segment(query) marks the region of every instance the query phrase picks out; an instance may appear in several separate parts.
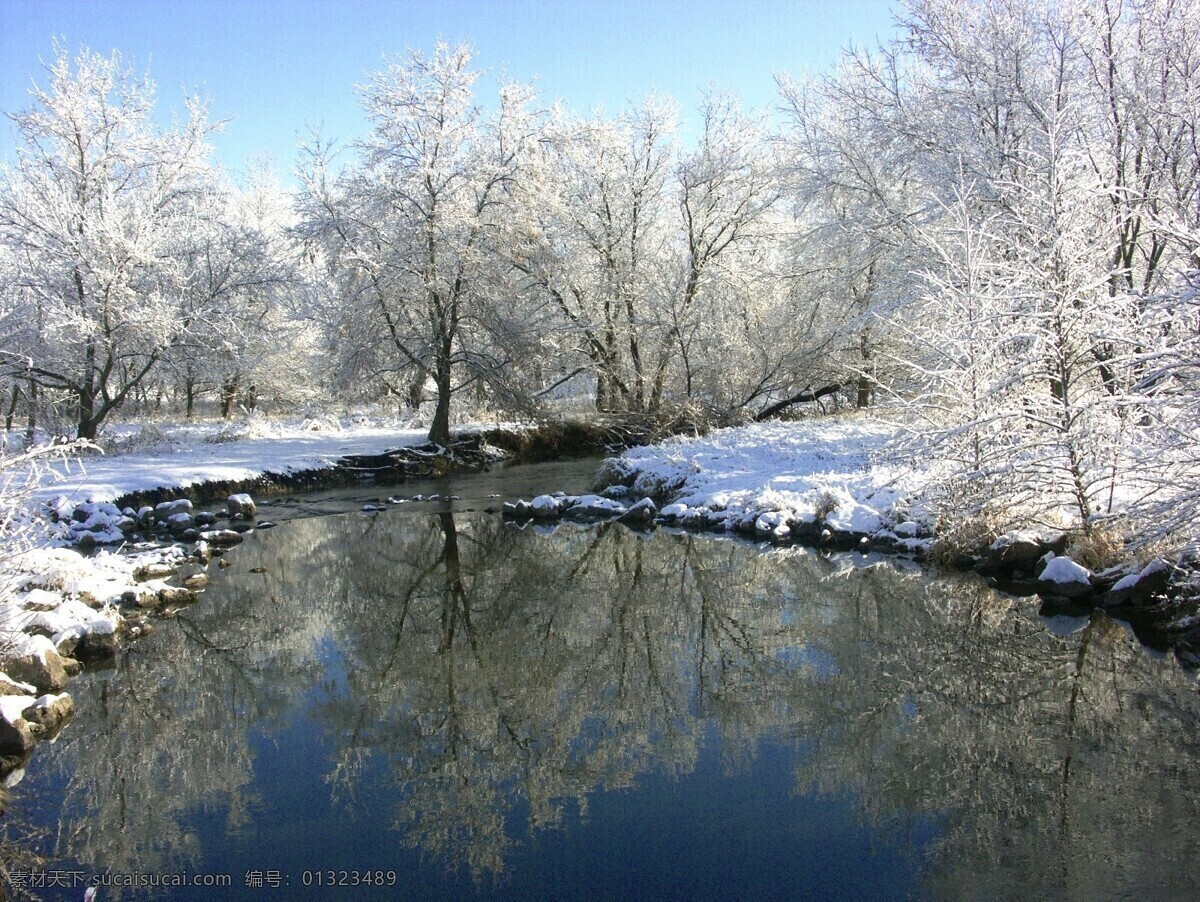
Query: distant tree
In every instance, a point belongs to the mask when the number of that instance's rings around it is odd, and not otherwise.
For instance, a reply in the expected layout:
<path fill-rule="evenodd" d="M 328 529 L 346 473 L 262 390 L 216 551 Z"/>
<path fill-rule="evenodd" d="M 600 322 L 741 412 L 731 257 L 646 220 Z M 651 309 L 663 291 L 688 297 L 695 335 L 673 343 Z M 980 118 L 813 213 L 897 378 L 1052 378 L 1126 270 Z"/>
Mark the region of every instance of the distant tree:
<path fill-rule="evenodd" d="M 236 402 L 245 397 L 288 325 L 281 309 L 283 293 L 298 281 L 293 249 L 285 234 L 288 199 L 264 170 L 258 169 L 244 189 L 216 179 L 196 201 L 188 244 L 182 251 L 182 265 L 187 277 L 181 286 L 179 312 L 189 326 L 186 337 L 170 350 L 166 362 L 175 370 L 183 387 L 187 417 L 192 418 L 197 395 L 216 390 L 219 394 L 222 417 L 230 417 Z"/>
<path fill-rule="evenodd" d="M 662 275 L 669 209 L 668 184 L 674 153 L 675 109 L 661 98 L 649 97 L 639 106 L 624 111 L 613 120 L 562 115 L 548 131 L 539 189 L 525 234 L 510 250 L 511 264 L 526 277 L 525 290 L 543 293 L 556 312 L 561 343 L 596 379 L 596 408 L 603 412 L 646 410 L 653 379 L 653 348 L 662 313 Z"/>

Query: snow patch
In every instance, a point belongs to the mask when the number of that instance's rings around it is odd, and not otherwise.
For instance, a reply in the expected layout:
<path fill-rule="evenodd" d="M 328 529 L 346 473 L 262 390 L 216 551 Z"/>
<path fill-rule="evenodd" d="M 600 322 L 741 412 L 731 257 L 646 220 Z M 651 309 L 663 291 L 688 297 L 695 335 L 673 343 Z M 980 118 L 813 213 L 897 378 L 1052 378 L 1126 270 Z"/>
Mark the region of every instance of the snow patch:
<path fill-rule="evenodd" d="M 1068 557 L 1060 556 L 1049 561 L 1039 577 L 1043 581 L 1062 585 L 1071 584 L 1081 584 L 1090 585 L 1090 571 Z"/>

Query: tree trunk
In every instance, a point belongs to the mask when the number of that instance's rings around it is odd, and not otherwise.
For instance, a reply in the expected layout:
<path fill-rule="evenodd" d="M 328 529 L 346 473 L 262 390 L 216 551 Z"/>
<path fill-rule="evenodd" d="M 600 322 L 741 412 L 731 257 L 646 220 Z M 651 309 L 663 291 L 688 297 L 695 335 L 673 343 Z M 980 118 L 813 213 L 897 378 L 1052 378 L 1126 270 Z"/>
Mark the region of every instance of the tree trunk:
<path fill-rule="evenodd" d="M 95 413 L 97 390 L 95 379 L 96 348 L 90 341 L 85 350 L 85 380 L 79 387 L 77 391 L 77 438 L 90 441 L 95 441 L 99 421 Z"/>
<path fill-rule="evenodd" d="M 240 381 L 240 376 L 236 374 L 223 381 L 222 390 L 221 412 L 224 419 L 229 419 L 236 399 Z"/>
<path fill-rule="evenodd" d="M 29 395 L 27 411 L 26 440 L 26 446 L 28 447 L 33 445 L 36 433 L 37 411 L 38 387 L 37 383 L 29 382 Z"/>
<path fill-rule="evenodd" d="M 438 360 L 437 371 L 435 375 L 435 382 L 437 390 L 437 397 L 434 415 L 428 435 L 428 440 L 432 443 L 447 448 L 451 446 L 450 421 L 451 381 L 450 365 L 448 360 Z"/>
<path fill-rule="evenodd" d="M 815 390 L 804 390 L 765 409 L 755 416 L 755 422 L 762 422 L 775 416 L 794 404 L 813 402 L 825 396 L 836 393 L 841 390 L 840 384 L 830 384 Z"/>
<path fill-rule="evenodd" d="M 426 377 L 423 371 L 409 384 L 406 401 L 407 406 L 410 410 L 415 411 L 419 408 L 423 400 L 424 385 Z"/>
<path fill-rule="evenodd" d="M 94 388 L 88 385 L 80 388 L 77 395 L 78 399 L 77 438 L 89 441 L 95 441 L 98 431 L 99 419 L 95 412 L 95 404 L 96 400 Z"/>
<path fill-rule="evenodd" d="M 190 421 L 194 419 L 195 413 L 194 409 L 195 397 L 195 380 L 189 377 L 185 380 L 186 418 Z"/>
<path fill-rule="evenodd" d="M 856 401 L 856 407 L 860 409 L 868 408 L 870 401 L 870 389 L 871 385 L 869 377 L 864 373 L 859 376 L 857 384 Z"/>
<path fill-rule="evenodd" d="M 11 432 L 14 417 L 21 395 L 20 384 L 15 382 L 12 387 L 11 398 L 6 414 L 5 423 L 5 428 L 6 432 Z"/>
<path fill-rule="evenodd" d="M 860 343 L 859 348 L 863 366 L 857 381 L 856 404 L 857 409 L 864 409 L 869 406 L 871 398 L 871 387 L 872 381 L 867 371 L 872 356 L 867 331 L 860 332 Z"/>

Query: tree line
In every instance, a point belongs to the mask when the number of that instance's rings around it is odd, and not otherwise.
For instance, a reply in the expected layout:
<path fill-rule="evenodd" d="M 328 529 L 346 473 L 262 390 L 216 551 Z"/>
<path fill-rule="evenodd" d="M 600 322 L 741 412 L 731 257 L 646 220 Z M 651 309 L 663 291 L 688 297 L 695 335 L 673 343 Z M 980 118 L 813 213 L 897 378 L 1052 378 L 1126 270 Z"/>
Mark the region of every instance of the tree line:
<path fill-rule="evenodd" d="M 675 103 L 654 95 L 610 115 L 576 113 L 509 82 L 484 95 L 470 48 L 442 46 L 393 58 L 357 89 L 369 128 L 340 147 L 316 135 L 303 145 L 290 192 L 263 165 L 236 181 L 210 160 L 216 127 L 195 99 L 169 129 L 155 125 L 153 86 L 114 55 L 57 52 L 28 110 L 10 115 L 21 144 L 0 185 L 0 363 L 8 417 L 65 409 L 79 437 L 92 438 L 115 411 L 215 396 L 226 414 L 261 397 L 299 403 L 311 397 L 430 405 L 430 440 L 448 445 L 454 406 L 536 414 L 564 395 L 584 396 L 595 412 L 729 423 L 780 415 L 825 397 L 862 408 L 888 397 L 906 408 L 912 446 L 935 465 L 930 497 L 946 510 L 1000 515 L 1016 498 L 1067 510 L 1084 530 L 1129 503 L 1174 531 L 1189 524 L 1196 494 L 1197 350 L 1200 273 L 1200 5 L 1188 0 L 907 0 L 896 8 L 901 36 L 877 48 L 848 50 L 835 69 L 798 80 L 781 77 L 777 111 L 745 111 L 732 95 L 706 90 L 694 115 L 695 139 L 681 140 Z"/>

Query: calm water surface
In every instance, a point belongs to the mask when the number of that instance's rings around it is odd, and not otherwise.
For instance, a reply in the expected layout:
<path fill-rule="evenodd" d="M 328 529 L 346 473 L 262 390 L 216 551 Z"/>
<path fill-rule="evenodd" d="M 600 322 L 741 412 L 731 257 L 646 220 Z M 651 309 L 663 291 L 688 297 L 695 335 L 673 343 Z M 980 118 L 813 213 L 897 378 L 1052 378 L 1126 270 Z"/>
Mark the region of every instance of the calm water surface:
<path fill-rule="evenodd" d="M 1105 617 L 1047 624 L 1033 604 L 889 563 L 658 531 L 644 536 L 617 525 L 520 530 L 483 511 L 487 495 L 526 479 L 557 487 L 578 472 L 511 471 L 481 478 L 454 504 L 403 504 L 374 515 L 356 510 L 367 493 L 333 493 L 268 507 L 286 521 L 235 548 L 199 602 L 127 649 L 114 669 L 72 683 L 78 714 L 56 745 L 39 748 L 3 817 L 5 865 L 21 881 L 28 851 L 42 854 L 61 885 L 36 889 L 41 898 L 82 898 L 84 880 L 230 878 L 228 888 L 102 889 L 99 898 L 303 898 L 722 899 L 1195 896 L 1200 868 L 1200 711 L 1193 677 L 1139 645 L 1127 628 Z"/>

